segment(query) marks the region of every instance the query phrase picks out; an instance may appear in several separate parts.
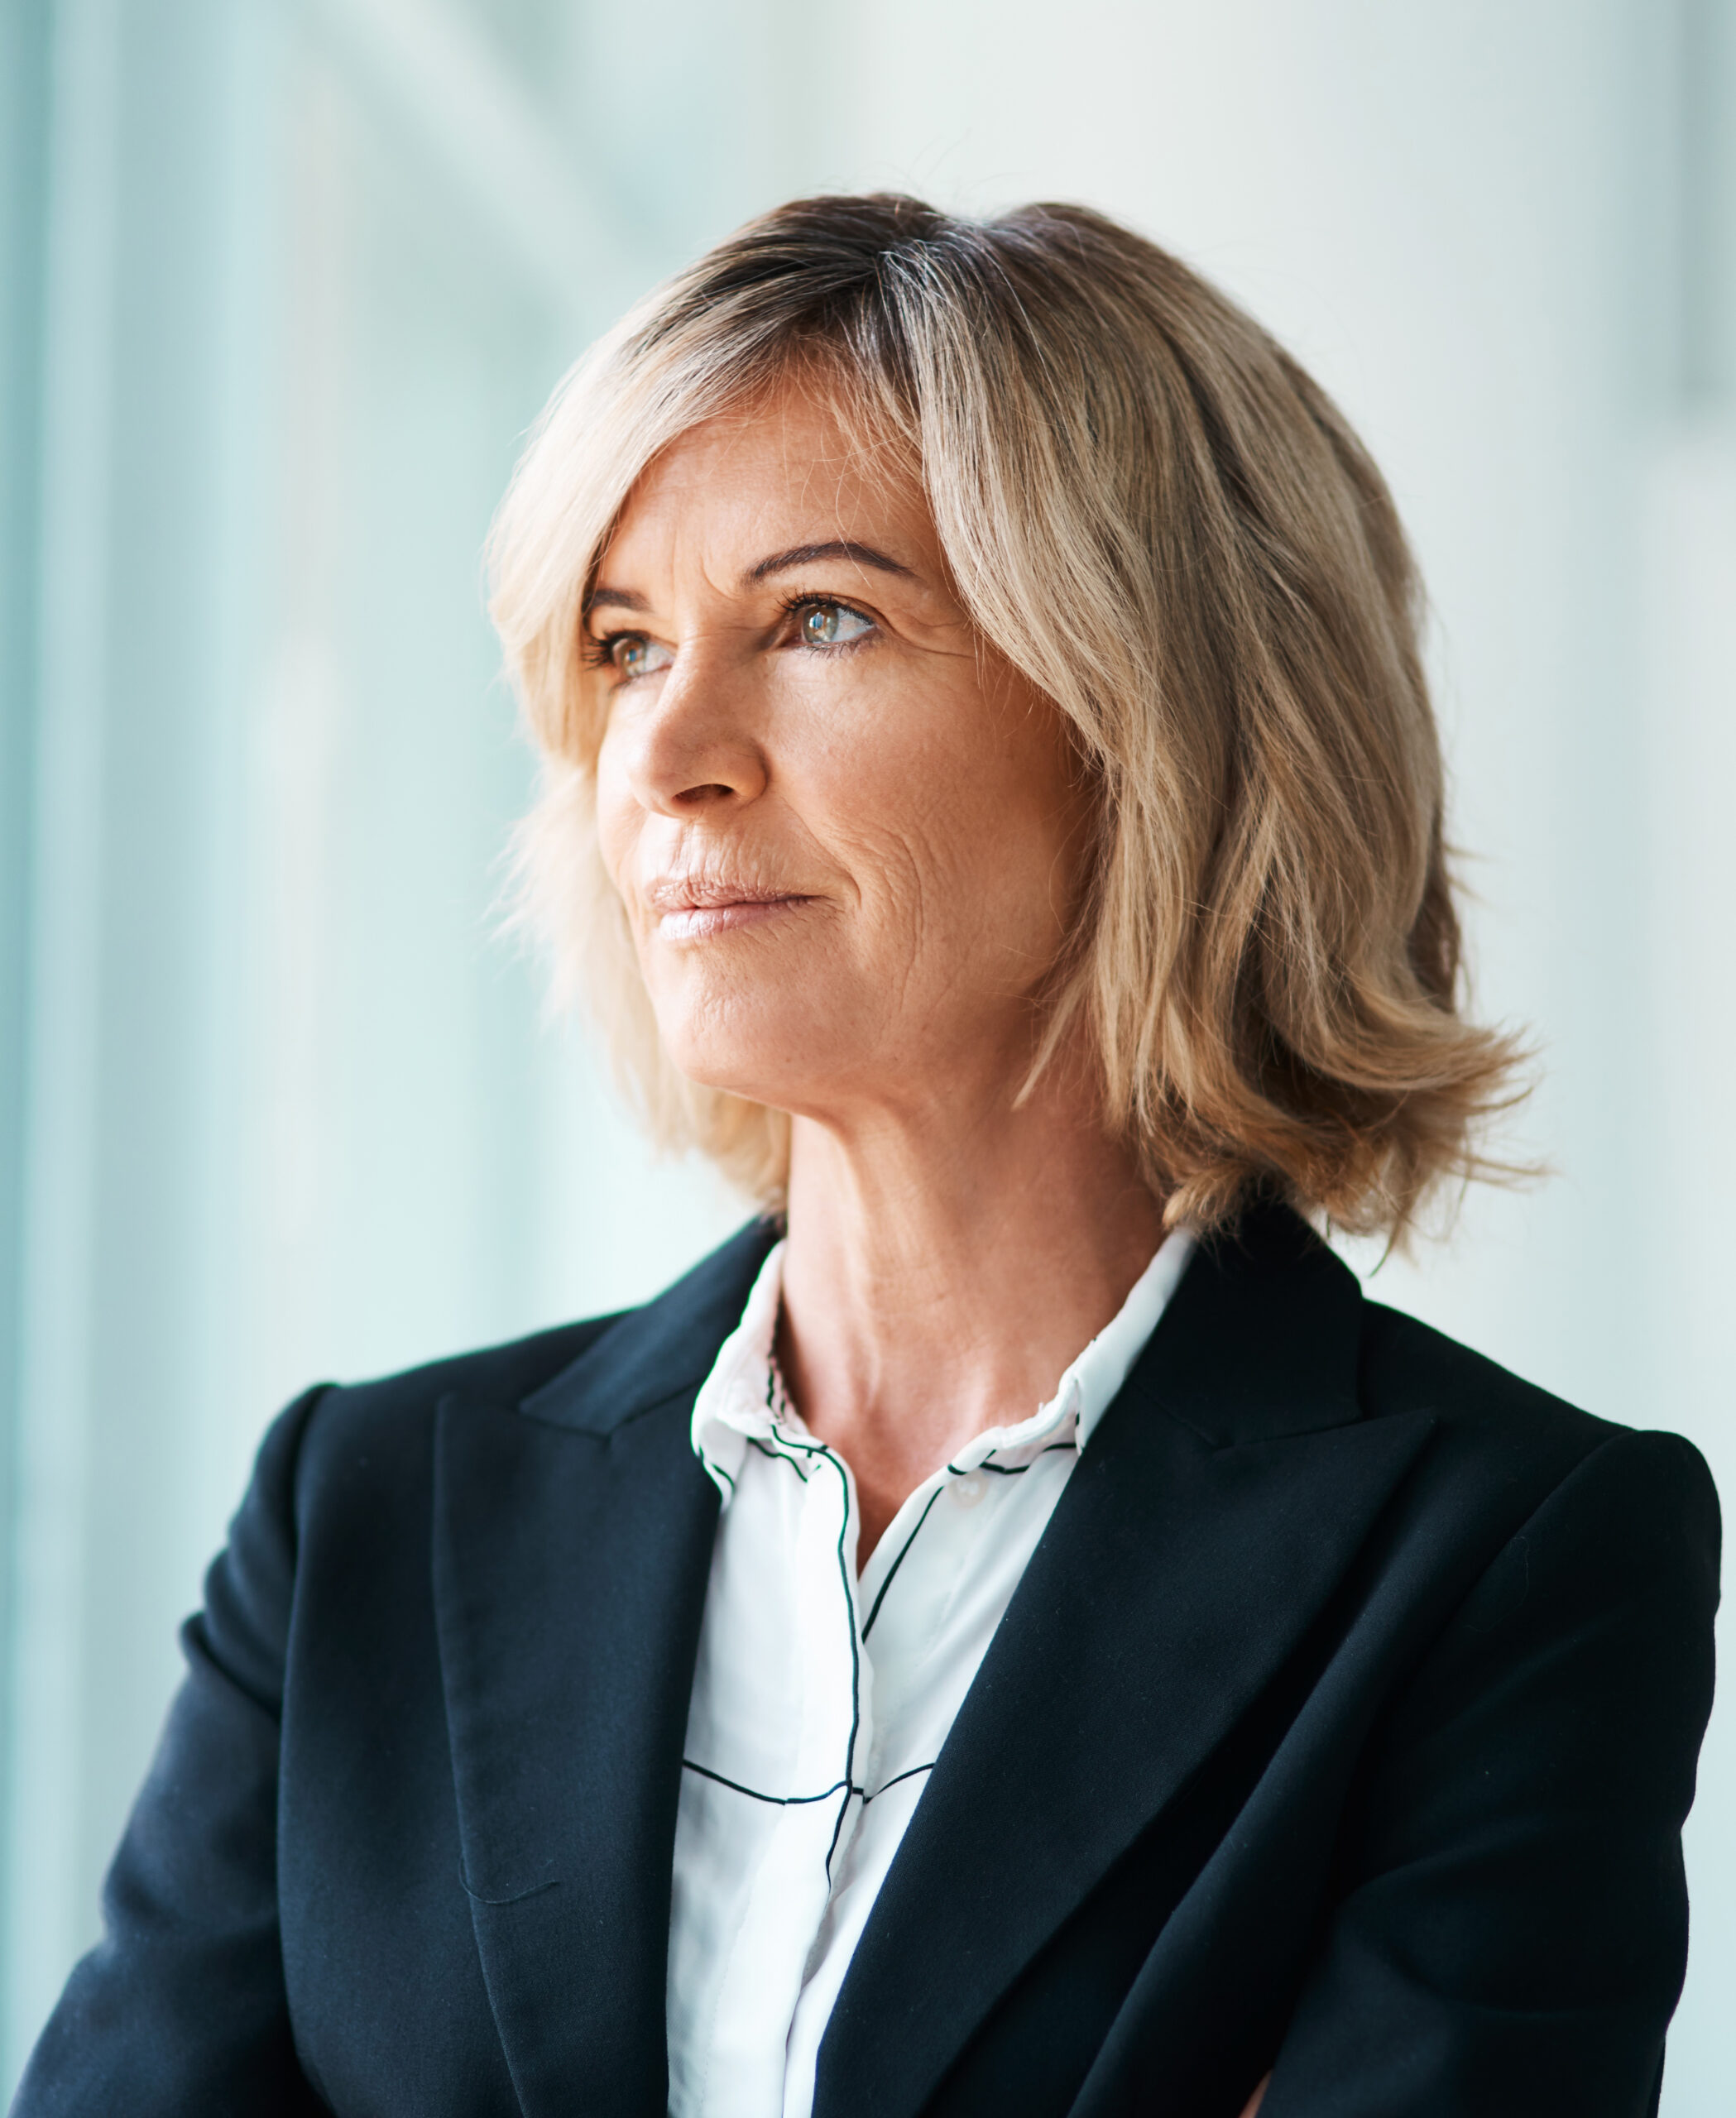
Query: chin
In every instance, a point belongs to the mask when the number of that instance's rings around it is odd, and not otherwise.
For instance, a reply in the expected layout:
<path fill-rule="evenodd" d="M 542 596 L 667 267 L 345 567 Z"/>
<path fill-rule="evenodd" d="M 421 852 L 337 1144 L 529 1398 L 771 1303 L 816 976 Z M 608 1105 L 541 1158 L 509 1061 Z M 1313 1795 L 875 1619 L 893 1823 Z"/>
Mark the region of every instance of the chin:
<path fill-rule="evenodd" d="M 823 1093 L 825 1084 L 848 1076 L 871 1042 L 871 1026 L 864 1023 L 858 999 L 824 978 L 730 977 L 727 974 L 670 978 L 651 989 L 658 1028 L 667 1055 L 678 1071 L 696 1084 L 781 1109 L 794 1109 L 805 1100 L 804 1091 Z"/>
<path fill-rule="evenodd" d="M 720 1033 L 720 1024 L 712 1021 L 662 1027 L 664 1047 L 670 1061 L 681 1074 L 698 1085 L 782 1109 L 796 1109 L 806 1100 L 803 1092 L 842 1069 L 843 1053 L 837 1054 L 838 1066 L 828 1068 L 822 1056 L 813 1052 L 808 1037 L 792 1033 L 781 1036 L 761 1023 L 750 1034 Z M 808 1064 L 792 1066 L 792 1054 L 806 1047 Z"/>

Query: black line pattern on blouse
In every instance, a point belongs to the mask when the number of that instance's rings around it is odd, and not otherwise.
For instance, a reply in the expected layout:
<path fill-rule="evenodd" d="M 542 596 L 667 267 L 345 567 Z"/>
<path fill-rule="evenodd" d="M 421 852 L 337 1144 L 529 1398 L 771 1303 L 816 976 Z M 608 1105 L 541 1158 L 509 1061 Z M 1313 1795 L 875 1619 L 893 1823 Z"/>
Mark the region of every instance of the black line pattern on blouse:
<path fill-rule="evenodd" d="M 1010 1466 L 995 1464 L 987 1458 L 974 1469 L 1001 1476 L 1014 1477 L 1025 1474 L 1038 1459 L 1034 1457 L 1025 1464 Z M 1077 1452 L 1077 1441 L 1070 1440 L 1048 1445 L 1036 1453 L 1038 1456 L 1060 1452 Z M 949 1463 L 946 1468 L 950 1472 L 960 1476 L 968 1475 L 968 1473 Z"/>
<path fill-rule="evenodd" d="M 865 1790 L 859 1790 L 865 1805 L 878 1799 L 890 1789 L 905 1780 L 933 1771 L 936 1761 L 932 1761 L 904 1771 L 884 1783 L 880 1788 L 870 1793 Z"/>
<path fill-rule="evenodd" d="M 683 1758 L 683 1768 L 756 1801 L 775 1806 L 798 1806 L 818 1804 L 842 1791 L 848 1796 L 859 1796 L 866 1806 L 899 1783 L 935 1769 L 933 1760 L 904 1771 L 871 1791 L 861 1785 L 841 1780 L 815 1795 L 775 1796 L 755 1790 L 688 1759 Z"/>
<path fill-rule="evenodd" d="M 837 1555 L 845 1608 L 848 1615 L 852 1675 L 852 1718 L 846 1761 L 846 1781 L 853 1784 L 855 1754 L 860 1730 L 860 1670 L 861 1644 L 855 1617 L 855 1585 L 850 1579 L 844 1544 L 849 1523 L 849 1478 L 844 1464 L 828 1451 L 826 1455 L 838 1472 L 844 1497 L 837 1545 Z M 832 1865 L 847 1814 L 851 1796 L 846 1785 L 825 1862 L 825 1875 L 830 1889 Z"/>
<path fill-rule="evenodd" d="M 860 1652 L 875 1624 L 890 1587 L 945 1486 L 937 1486 L 888 1571 L 859 1636 L 854 1623 L 851 1627 L 852 1715 L 844 1777 L 816 1795 L 779 1796 L 756 1790 L 689 1759 L 683 1758 L 683 1768 L 755 1801 L 775 1806 L 811 1806 L 841 1794 L 843 1797 L 825 1862 L 827 1883 L 851 1798 L 860 1797 L 865 1807 L 900 1783 L 933 1770 L 933 1761 L 906 1769 L 871 1792 L 854 1780 L 854 1761 L 860 1731 Z M 845 1500 L 837 1544 L 837 1557 L 846 1612 L 855 1607 L 844 1549 L 849 1522 L 849 1477 L 842 1459 L 822 1444 L 806 1442 L 789 1432 L 780 1416 L 791 1404 L 774 1355 L 767 1363 L 765 1408 L 774 1428 L 771 1441 L 751 1435 L 745 1439 L 767 1459 L 787 1463 L 805 1486 L 813 1474 L 801 1460 L 803 1456 L 829 1464 L 839 1475 Z M 992 1450 L 976 1469 L 1009 1477 L 1024 1475 L 1036 1458 L 1019 1465 L 995 1464 Z M 1075 1440 L 1047 1445 L 1038 1455 L 1077 1449 Z M 944 1467 L 950 1478 L 962 1478 L 971 1473 L 950 1462 Z M 736 1482 L 724 1472 L 733 1493 Z"/>
<path fill-rule="evenodd" d="M 862 1637 L 865 1641 L 870 1633 L 893 1581 L 944 1487 L 938 1485 L 888 1571 L 862 1629 Z"/>
<path fill-rule="evenodd" d="M 870 1634 L 889 1589 L 939 1496 L 947 1488 L 938 1485 L 886 1574 L 861 1632 L 864 1641 Z M 1014 1466 L 998 1465 L 985 1457 L 981 1464 L 972 1468 L 1009 1477 L 1024 1475 L 1031 1467 L 1031 1462 Z M 1048 1445 L 1038 1452 L 1039 1455 L 1075 1449 L 1075 1443 L 1067 1441 Z M 950 1462 L 944 1468 L 950 1477 L 962 1478 L 971 1473 Z"/>
<path fill-rule="evenodd" d="M 770 1460 L 786 1463 L 804 1485 L 809 1482 L 809 1473 L 799 1461 L 783 1451 L 769 1445 L 760 1437 L 750 1435 L 746 1438 L 749 1445 Z"/>
<path fill-rule="evenodd" d="M 683 1758 L 684 1769 L 761 1803 L 779 1806 L 795 1806 L 813 1804 L 827 1799 L 846 1788 L 846 1781 L 840 1780 L 818 1794 L 791 1796 L 773 1795 L 749 1787 L 688 1759 Z"/>
<path fill-rule="evenodd" d="M 756 1442 L 768 1455 L 782 1455 L 807 1483 L 809 1473 L 803 1470 L 798 1456 L 827 1464 L 838 1473 L 843 1500 L 836 1551 L 845 1611 L 848 1614 L 851 1670 L 851 1723 L 846 1749 L 845 1776 L 828 1793 L 842 1792 L 842 1796 L 824 1867 L 829 1886 L 832 1878 L 832 1868 L 855 1786 L 854 1766 L 861 1722 L 861 1641 L 854 1618 L 855 1595 L 845 1549 L 850 1521 L 849 1475 L 843 1461 L 822 1443 L 804 1441 L 784 1429 L 779 1414 L 791 1403 L 774 1354 L 767 1363 L 765 1406 L 773 1422 L 774 1449 Z"/>

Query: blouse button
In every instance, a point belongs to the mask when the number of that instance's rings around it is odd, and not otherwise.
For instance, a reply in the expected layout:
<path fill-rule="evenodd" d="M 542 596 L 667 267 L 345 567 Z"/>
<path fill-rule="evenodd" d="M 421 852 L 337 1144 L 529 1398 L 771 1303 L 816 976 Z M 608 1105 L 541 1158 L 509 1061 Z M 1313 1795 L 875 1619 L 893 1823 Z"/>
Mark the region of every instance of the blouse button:
<path fill-rule="evenodd" d="M 988 1488 L 988 1479 L 980 1470 L 973 1470 L 956 1478 L 952 1486 L 952 1495 L 957 1505 L 966 1509 L 974 1507 L 983 1499 Z"/>

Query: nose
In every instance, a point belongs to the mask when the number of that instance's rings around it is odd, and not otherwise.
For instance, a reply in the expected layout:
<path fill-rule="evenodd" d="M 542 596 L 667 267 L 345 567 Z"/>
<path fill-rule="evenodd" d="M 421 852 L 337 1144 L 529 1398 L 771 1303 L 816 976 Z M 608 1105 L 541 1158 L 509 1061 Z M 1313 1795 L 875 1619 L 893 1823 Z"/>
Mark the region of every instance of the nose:
<path fill-rule="evenodd" d="M 614 700 L 603 743 L 603 755 L 622 773 L 636 802 L 646 810 L 687 822 L 703 812 L 746 805 L 763 792 L 768 777 L 766 759 L 755 728 L 746 672 L 731 666 L 730 657 L 694 643 L 683 647 L 661 680 L 625 688 Z"/>

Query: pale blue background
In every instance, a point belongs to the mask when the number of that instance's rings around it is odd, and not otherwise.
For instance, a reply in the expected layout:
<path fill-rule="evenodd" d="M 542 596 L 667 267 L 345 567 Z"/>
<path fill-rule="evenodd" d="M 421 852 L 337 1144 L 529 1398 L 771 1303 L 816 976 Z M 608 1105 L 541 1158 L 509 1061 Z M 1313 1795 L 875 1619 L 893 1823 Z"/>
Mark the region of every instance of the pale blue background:
<path fill-rule="evenodd" d="M 271 1410 L 310 1378 L 372 1372 L 647 1294 L 731 1224 L 737 1210 L 703 1171 L 650 1166 L 577 1040 L 539 1028 L 535 971 L 496 937 L 501 844 L 530 779 L 481 610 L 478 544 L 525 427 L 562 367 L 630 295 L 754 209 L 801 188 L 895 184 L 978 209 L 1038 194 L 1087 199 L 1168 241 L 1254 304 L 1339 395 L 1388 469 L 1426 563 L 1484 1008 L 1536 1026 L 1548 1074 L 1521 1133 L 1560 1173 L 1527 1196 L 1471 1200 L 1453 1243 L 1381 1276 L 1382 1290 L 1596 1411 L 1689 1431 L 1736 1493 L 1732 940 L 1736 735 L 1736 6 L 1718 0 L 7 0 L 0 25 L 0 1362 L 1 2022 L 7 2081 L 94 1922 L 96 1886 L 176 1674 L 174 1637 Z M 1665 2092 L 1671 2118 L 1730 2110 L 1725 1999 L 1736 1986 L 1736 1711 L 1715 1722 L 1690 1838 L 1696 1949 Z"/>

